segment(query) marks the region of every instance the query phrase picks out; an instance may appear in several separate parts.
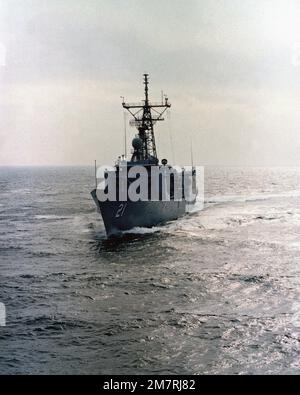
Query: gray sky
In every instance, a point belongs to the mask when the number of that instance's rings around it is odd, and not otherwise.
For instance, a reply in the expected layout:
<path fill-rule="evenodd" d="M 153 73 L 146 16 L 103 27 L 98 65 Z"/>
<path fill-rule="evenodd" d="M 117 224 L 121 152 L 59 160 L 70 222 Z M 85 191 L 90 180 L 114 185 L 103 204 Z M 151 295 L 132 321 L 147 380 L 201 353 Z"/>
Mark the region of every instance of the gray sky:
<path fill-rule="evenodd" d="M 196 164 L 241 165 L 300 165 L 300 1 L 252 0 L 5 0 L 0 1 L 0 165 L 27 164 L 92 164 L 95 158 L 101 163 L 110 163 L 123 151 L 123 113 L 120 96 L 124 95 L 128 101 L 141 100 L 143 95 L 142 72 L 150 73 L 150 98 L 159 101 L 162 89 L 167 93 L 172 104 L 170 119 L 156 127 L 156 134 L 159 156 L 172 159 L 171 140 L 174 146 L 175 164 L 189 164 L 191 138 L 193 142 Z M 128 128 L 129 136 L 135 135 L 135 129 Z"/>

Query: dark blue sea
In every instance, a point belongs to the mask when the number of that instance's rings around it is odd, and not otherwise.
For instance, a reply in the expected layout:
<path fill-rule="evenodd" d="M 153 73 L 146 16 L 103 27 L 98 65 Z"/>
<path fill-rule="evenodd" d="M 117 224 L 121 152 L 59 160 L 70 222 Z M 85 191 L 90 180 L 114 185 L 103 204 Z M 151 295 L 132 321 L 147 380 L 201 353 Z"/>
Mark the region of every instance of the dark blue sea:
<path fill-rule="evenodd" d="M 92 167 L 1 167 L 0 172 L 0 302 L 5 304 L 7 313 L 6 326 L 0 326 L 0 374 L 9 374 L 276 374 L 300 374 L 300 168 L 205 168 L 205 208 L 181 219 L 153 229 L 136 229 L 113 241 L 106 240 L 102 221 L 95 209 L 90 193 L 94 184 Z"/>

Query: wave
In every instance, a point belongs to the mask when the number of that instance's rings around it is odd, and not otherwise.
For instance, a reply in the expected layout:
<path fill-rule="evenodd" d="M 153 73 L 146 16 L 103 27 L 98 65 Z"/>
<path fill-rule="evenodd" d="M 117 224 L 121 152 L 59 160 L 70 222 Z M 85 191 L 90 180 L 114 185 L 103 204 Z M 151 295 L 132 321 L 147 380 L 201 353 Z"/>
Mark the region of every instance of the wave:
<path fill-rule="evenodd" d="M 214 204 L 232 202 L 239 202 L 258 201 L 271 199 L 276 198 L 289 197 L 293 198 L 294 197 L 300 197 L 300 191 L 295 190 L 293 191 L 289 191 L 278 193 L 261 193 L 246 195 L 222 195 L 218 196 L 218 195 L 207 198 L 205 201 L 206 204 Z"/>
<path fill-rule="evenodd" d="M 129 230 L 123 231 L 122 234 L 149 234 L 159 232 L 163 229 L 163 226 L 156 226 L 154 227 L 149 228 L 143 227 L 136 227 Z"/>
<path fill-rule="evenodd" d="M 41 220 L 63 220 L 72 218 L 71 216 L 67 216 L 51 215 L 35 215 L 35 218 Z"/>

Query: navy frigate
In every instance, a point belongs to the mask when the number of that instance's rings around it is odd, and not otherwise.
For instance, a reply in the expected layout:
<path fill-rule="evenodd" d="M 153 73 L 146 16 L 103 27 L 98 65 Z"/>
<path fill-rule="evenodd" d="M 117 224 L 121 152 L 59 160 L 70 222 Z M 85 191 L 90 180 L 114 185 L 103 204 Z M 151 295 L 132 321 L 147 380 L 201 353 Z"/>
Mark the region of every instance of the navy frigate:
<path fill-rule="evenodd" d="M 150 175 L 152 167 L 172 169 L 167 160 L 163 158 L 160 164 L 157 154 L 154 131 L 154 125 L 158 122 L 164 120 L 163 115 L 171 106 L 167 97 L 163 95 L 161 102 L 153 103 L 149 101 L 148 92 L 148 87 L 149 83 L 148 74 L 143 74 L 144 94 L 145 96 L 143 101 L 139 103 L 125 103 L 123 98 L 122 106 L 131 114 L 132 118 L 130 121 L 131 126 L 135 126 L 138 131 L 132 141 L 132 155 L 130 160 L 127 160 L 125 156 L 119 157 L 113 168 L 108 171 L 113 172 L 116 178 L 116 186 L 117 192 L 114 199 L 104 201 L 100 199 L 98 194 L 100 186 L 97 187 L 97 176 L 96 179 L 96 188 L 92 190 L 91 194 L 97 207 L 97 211 L 101 213 L 105 227 L 106 232 L 108 237 L 117 236 L 130 229 L 143 227 L 150 228 L 154 226 L 163 224 L 169 221 L 177 219 L 185 214 L 187 210 L 187 206 L 191 204 L 191 200 L 187 201 L 185 194 L 185 189 L 183 183 L 179 186 L 179 190 L 180 199 L 175 198 L 175 193 L 174 178 L 170 177 L 170 191 L 168 199 L 164 199 L 162 195 L 162 179 L 160 178 L 158 198 L 154 200 L 150 198 L 145 201 L 141 199 L 134 201 L 127 198 L 119 199 L 119 193 L 121 174 L 126 168 L 127 174 L 129 170 L 138 166 L 143 166 L 147 171 L 149 175 L 149 197 L 151 186 Z M 196 187 L 195 181 L 196 171 L 193 166 L 191 172 L 192 176 L 191 179 L 192 189 L 195 193 Z M 127 176 L 126 183 L 129 185 L 134 181 Z"/>

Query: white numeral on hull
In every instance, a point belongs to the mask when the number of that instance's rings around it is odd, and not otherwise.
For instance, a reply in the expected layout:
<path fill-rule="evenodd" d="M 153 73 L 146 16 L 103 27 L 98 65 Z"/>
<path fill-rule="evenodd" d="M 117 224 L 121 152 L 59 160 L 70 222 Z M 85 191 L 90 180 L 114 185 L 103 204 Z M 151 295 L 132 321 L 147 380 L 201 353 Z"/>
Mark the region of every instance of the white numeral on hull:
<path fill-rule="evenodd" d="M 125 211 L 127 204 L 128 203 L 123 203 L 121 204 L 120 204 L 117 210 L 115 217 L 116 218 L 122 217 Z"/>

